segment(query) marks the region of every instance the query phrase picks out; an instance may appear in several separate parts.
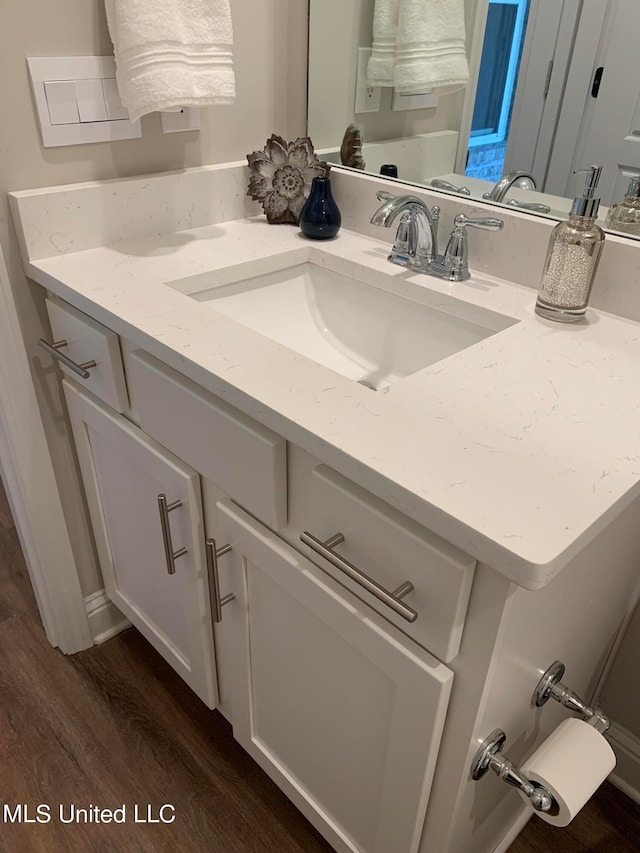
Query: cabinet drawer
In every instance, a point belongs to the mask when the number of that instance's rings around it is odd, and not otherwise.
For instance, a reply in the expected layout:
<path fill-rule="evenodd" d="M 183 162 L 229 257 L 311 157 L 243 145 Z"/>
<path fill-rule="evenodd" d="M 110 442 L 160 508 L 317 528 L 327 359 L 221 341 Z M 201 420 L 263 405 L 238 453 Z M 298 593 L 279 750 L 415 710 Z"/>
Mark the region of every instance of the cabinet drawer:
<path fill-rule="evenodd" d="M 298 547 L 316 563 L 414 640 L 445 663 L 451 661 L 458 652 L 476 562 L 463 552 L 418 525 L 391 507 L 326 466 L 320 464 L 309 474 L 303 511 L 295 510 L 296 535 L 306 531 L 324 543 L 340 532 L 345 540 L 333 547 L 334 553 L 347 561 L 385 590 L 393 592 L 409 581 L 414 588 L 400 600 L 418 614 L 414 622 L 409 621 L 365 588 L 359 580 L 348 576 L 313 548 L 299 542 Z"/>
<path fill-rule="evenodd" d="M 286 521 L 286 441 L 279 436 L 144 352 L 137 350 L 130 356 L 129 379 L 132 404 L 138 411 L 142 429 L 217 485 L 233 499 L 272 528 L 279 529 Z"/>
<path fill-rule="evenodd" d="M 118 336 L 106 327 L 69 305 L 54 297 L 49 297 L 45 300 L 55 343 L 66 340 L 66 346 L 60 348 L 59 352 L 79 365 L 94 361 L 96 366 L 88 369 L 89 378 L 82 378 L 60 361 L 62 370 L 118 412 L 125 412 L 129 407 L 127 391 Z"/>

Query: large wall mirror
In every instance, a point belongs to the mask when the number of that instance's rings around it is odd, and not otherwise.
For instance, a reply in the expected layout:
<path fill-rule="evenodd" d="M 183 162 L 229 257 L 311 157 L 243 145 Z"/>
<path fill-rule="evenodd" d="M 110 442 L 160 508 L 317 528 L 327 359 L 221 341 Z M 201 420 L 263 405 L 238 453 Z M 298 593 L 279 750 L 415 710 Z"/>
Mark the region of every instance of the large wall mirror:
<path fill-rule="evenodd" d="M 466 27 L 466 48 L 471 73 L 468 87 L 438 97 L 427 91 L 400 96 L 390 87 L 372 88 L 367 85 L 366 67 L 372 43 L 374 5 L 385 0 L 309 0 L 309 75 L 308 130 L 316 149 L 332 162 L 341 164 L 340 148 L 346 128 L 353 123 L 362 135 L 365 171 L 378 174 L 382 165 L 396 165 L 400 181 L 479 199 L 492 195 L 493 204 L 517 206 L 534 214 L 566 219 L 574 196 L 580 192 L 583 177 L 574 171 L 590 164 L 602 164 L 600 224 L 617 233 L 640 238 L 640 226 L 608 227 L 606 221 L 609 206 L 623 201 L 633 178 L 640 175 L 640 52 L 636 44 L 640 33 L 640 0 L 459 0 Z M 439 0 L 425 0 L 425 12 Z"/>

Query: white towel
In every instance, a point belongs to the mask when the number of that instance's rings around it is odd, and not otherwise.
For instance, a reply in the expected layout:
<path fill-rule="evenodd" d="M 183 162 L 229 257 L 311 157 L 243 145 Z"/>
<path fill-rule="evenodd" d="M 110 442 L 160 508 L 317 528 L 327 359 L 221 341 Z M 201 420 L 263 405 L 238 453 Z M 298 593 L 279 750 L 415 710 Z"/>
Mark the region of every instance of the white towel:
<path fill-rule="evenodd" d="M 393 79 L 395 63 L 400 0 L 375 0 L 373 24 L 373 39 L 372 50 L 367 69 L 368 85 L 373 86 L 393 86 Z"/>
<path fill-rule="evenodd" d="M 428 91 L 440 95 L 455 91 L 467 85 L 469 81 L 469 70 L 465 47 L 464 0 L 376 0 L 374 11 L 374 40 L 368 70 L 368 81 L 370 85 L 394 86 L 400 95 Z"/>
<path fill-rule="evenodd" d="M 394 73 L 394 86 L 401 95 L 428 90 L 439 95 L 455 91 L 467 85 L 469 81 L 469 70 L 465 47 L 464 0 L 401 0 L 398 27 L 396 59 Z"/>
<path fill-rule="evenodd" d="M 108 24 L 116 60 L 116 77 L 120 96 L 133 121 L 150 112 L 175 110 L 185 106 L 197 107 L 233 103 L 235 99 L 235 80 L 232 56 L 233 37 L 230 0 L 105 0 Z"/>

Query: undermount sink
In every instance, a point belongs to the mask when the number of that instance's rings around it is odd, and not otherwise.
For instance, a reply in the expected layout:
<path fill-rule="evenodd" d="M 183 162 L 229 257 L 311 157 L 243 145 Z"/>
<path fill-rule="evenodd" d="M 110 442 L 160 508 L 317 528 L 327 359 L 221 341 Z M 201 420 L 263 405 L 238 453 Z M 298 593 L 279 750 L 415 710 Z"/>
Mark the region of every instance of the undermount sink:
<path fill-rule="evenodd" d="M 351 379 L 378 390 L 386 390 L 392 383 L 464 349 L 516 323 L 512 318 L 473 307 L 473 322 L 460 316 L 461 301 L 437 294 L 438 307 L 414 301 L 312 263 L 306 263 L 225 285 L 207 286 L 207 276 L 196 276 L 186 284 L 184 279 L 170 284 L 204 305 L 285 346 Z"/>

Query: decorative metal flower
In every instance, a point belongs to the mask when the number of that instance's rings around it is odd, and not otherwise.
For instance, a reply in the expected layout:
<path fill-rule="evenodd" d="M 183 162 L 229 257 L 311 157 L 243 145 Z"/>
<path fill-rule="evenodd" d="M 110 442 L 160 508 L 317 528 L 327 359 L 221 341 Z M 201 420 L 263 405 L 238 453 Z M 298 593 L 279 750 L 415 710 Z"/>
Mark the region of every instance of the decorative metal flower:
<path fill-rule="evenodd" d="M 288 223 L 297 224 L 303 207 L 311 189 L 312 178 L 326 176 L 330 166 L 315 155 L 311 141 L 307 136 L 288 143 L 281 137 L 273 133 L 262 152 L 255 151 L 247 156 L 249 167 L 251 173 L 248 193 L 254 200 L 260 200 L 269 223 L 276 224 Z"/>

